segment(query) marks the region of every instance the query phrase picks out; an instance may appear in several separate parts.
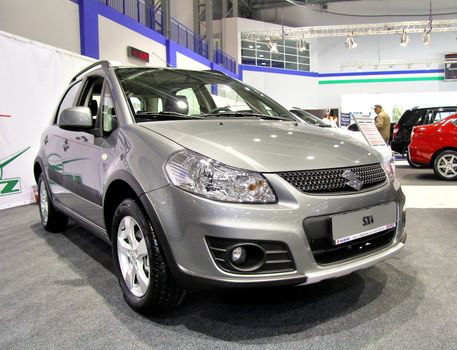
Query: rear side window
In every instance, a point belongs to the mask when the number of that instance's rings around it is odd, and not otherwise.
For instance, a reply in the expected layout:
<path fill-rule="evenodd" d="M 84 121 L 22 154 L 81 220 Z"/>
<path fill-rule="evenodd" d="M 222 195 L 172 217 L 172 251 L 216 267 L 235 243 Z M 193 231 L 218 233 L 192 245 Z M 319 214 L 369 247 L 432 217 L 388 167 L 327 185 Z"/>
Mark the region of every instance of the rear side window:
<path fill-rule="evenodd" d="M 435 117 L 433 121 L 430 122 L 432 123 L 437 122 L 448 117 L 449 116 L 456 113 L 456 111 L 454 110 L 445 110 L 443 111 L 438 111 L 435 115 Z"/>
<path fill-rule="evenodd" d="M 59 120 L 61 112 L 66 109 L 75 106 L 76 97 L 77 97 L 82 81 L 79 81 L 73 85 L 68 89 L 61 102 L 59 106 L 57 114 L 54 122 L 56 123 Z"/>
<path fill-rule="evenodd" d="M 406 111 L 404 115 L 401 118 L 399 122 L 400 125 L 403 125 L 411 127 L 417 125 L 420 118 L 423 118 L 426 113 L 426 110 L 412 110 L 410 111 Z"/>

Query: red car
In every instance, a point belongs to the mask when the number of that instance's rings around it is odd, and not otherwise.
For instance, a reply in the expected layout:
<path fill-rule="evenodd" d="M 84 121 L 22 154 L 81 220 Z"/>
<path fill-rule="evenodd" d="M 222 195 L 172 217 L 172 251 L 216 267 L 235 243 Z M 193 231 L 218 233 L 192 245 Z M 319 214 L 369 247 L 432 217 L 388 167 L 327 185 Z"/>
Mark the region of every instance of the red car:
<path fill-rule="evenodd" d="M 436 176 L 444 180 L 457 180 L 457 114 L 454 114 L 433 124 L 414 127 L 409 148 L 409 155 L 411 162 L 420 166 L 429 167 L 433 167 Z"/>

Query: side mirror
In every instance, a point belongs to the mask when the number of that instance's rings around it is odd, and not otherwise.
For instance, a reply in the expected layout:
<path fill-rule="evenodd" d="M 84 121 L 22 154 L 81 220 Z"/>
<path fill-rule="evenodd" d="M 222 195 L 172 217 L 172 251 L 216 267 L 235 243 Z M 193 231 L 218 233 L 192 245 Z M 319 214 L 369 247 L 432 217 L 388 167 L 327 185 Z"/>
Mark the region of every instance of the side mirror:
<path fill-rule="evenodd" d="M 71 130 L 76 131 L 81 131 L 88 130 L 93 128 L 93 121 L 91 112 L 88 107 L 71 107 L 62 111 L 59 118 L 58 122 L 58 126 L 63 129 Z"/>

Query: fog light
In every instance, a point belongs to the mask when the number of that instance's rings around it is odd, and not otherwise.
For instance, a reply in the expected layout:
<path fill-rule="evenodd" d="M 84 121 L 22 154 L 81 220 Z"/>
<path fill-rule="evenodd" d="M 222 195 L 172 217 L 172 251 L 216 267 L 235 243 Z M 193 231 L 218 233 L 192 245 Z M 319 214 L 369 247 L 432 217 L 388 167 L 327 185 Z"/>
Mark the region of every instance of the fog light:
<path fill-rule="evenodd" d="M 239 265 L 243 264 L 246 260 L 246 249 L 240 246 L 235 248 L 231 251 L 231 253 L 230 258 L 232 263 L 238 265 Z"/>

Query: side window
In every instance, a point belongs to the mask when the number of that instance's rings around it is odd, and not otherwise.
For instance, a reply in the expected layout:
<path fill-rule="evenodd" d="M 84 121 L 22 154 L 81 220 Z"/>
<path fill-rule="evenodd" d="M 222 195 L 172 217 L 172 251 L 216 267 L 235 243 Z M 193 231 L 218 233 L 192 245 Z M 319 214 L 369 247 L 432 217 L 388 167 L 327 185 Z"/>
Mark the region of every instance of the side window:
<path fill-rule="evenodd" d="M 130 96 L 129 99 L 132 106 L 135 114 L 139 112 L 144 112 L 146 109 L 144 101 L 138 97 L 134 96 Z"/>
<path fill-rule="evenodd" d="M 55 121 L 54 122 L 56 123 L 60 117 L 61 112 L 66 109 L 75 105 L 75 102 L 77 94 L 81 86 L 82 82 L 81 80 L 70 87 L 67 91 L 62 100 L 60 104 L 57 112 Z"/>
<path fill-rule="evenodd" d="M 435 116 L 434 121 L 432 121 L 432 123 L 437 122 L 448 117 L 449 116 L 455 113 L 455 111 L 444 110 L 446 111 L 441 111 L 437 112 Z"/>
<path fill-rule="evenodd" d="M 89 107 L 93 118 L 93 125 L 95 128 L 95 123 L 99 110 L 100 103 L 102 90 L 104 79 L 100 76 L 96 76 L 88 78 L 84 87 L 83 92 L 79 101 L 79 105 Z"/>
<path fill-rule="evenodd" d="M 101 108 L 101 119 L 103 134 L 104 136 L 108 136 L 116 129 L 118 125 L 116 113 L 114 106 L 114 104 L 109 86 L 106 82 L 105 84 Z"/>
<path fill-rule="evenodd" d="M 135 114 L 146 112 L 150 112 L 157 113 L 163 111 L 163 102 L 160 97 L 152 96 L 137 96 L 131 95 L 133 96 L 129 96 L 129 100 Z"/>
<path fill-rule="evenodd" d="M 426 125 L 431 123 L 433 119 L 433 115 L 434 111 L 432 110 L 428 110 L 420 119 L 418 123 L 420 125 Z"/>

